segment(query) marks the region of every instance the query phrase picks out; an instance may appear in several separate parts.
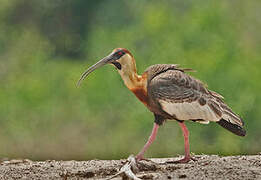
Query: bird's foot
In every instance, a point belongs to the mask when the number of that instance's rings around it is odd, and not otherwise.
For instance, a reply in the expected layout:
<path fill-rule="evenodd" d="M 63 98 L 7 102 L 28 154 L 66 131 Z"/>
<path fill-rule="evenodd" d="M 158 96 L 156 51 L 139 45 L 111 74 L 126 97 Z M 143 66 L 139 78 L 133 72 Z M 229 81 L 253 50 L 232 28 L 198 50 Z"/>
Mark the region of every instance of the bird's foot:
<path fill-rule="evenodd" d="M 145 160 L 145 161 L 149 159 L 144 158 L 144 154 L 137 154 L 135 157 L 136 160 L 138 161 Z"/>
<path fill-rule="evenodd" d="M 137 154 L 135 158 L 137 162 L 142 161 L 150 162 L 155 163 L 155 162 L 149 159 L 145 158 L 144 157 L 142 154 L 138 154 L 138 156 Z"/>
<path fill-rule="evenodd" d="M 190 160 L 197 161 L 197 159 L 192 157 L 189 155 L 190 156 L 185 156 L 185 157 L 179 160 L 173 161 L 167 161 L 164 163 L 171 164 L 186 163 L 188 163 Z"/>

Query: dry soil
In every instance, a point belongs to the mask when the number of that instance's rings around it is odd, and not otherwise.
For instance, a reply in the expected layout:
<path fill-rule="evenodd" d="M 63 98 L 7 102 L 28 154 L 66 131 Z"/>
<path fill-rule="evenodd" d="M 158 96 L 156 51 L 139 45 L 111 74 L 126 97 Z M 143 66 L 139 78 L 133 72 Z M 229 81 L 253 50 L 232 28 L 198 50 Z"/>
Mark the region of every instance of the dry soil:
<path fill-rule="evenodd" d="M 139 168 L 139 172 L 136 173 L 136 176 L 141 179 L 216 179 L 261 179 L 261 155 L 237 156 L 232 156 L 222 157 L 215 155 L 200 155 L 196 156 L 197 161 L 192 161 L 186 164 L 167 164 L 163 162 L 173 160 L 180 158 L 150 159 L 156 163 L 148 162 L 144 162 L 144 165 Z M 19 160 L 6 160 L 1 162 L 0 167 L 0 179 L 76 179 L 105 179 L 110 177 L 117 173 L 119 169 L 123 166 L 126 160 L 101 160 L 79 161 L 57 161 L 53 160 L 41 161 Z M 124 179 L 124 177 L 118 176 L 112 179 Z"/>

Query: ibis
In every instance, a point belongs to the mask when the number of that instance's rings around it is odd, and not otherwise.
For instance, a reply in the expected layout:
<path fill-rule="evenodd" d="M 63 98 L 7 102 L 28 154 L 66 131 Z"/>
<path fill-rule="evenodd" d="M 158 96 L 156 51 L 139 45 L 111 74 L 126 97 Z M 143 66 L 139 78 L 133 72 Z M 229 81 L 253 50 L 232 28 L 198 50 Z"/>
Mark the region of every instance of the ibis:
<path fill-rule="evenodd" d="M 150 136 L 141 151 L 136 155 L 136 159 L 140 160 L 144 159 L 144 153 L 155 140 L 159 127 L 167 120 L 173 120 L 177 121 L 183 132 L 185 148 L 185 157 L 175 162 L 176 163 L 185 163 L 195 159 L 190 155 L 189 142 L 189 132 L 184 122 L 188 121 L 192 121 L 204 124 L 208 124 L 210 122 L 215 122 L 224 128 L 239 136 L 245 136 L 246 132 L 244 128 L 243 129 L 244 123 L 240 116 L 233 112 L 231 108 L 225 103 L 221 95 L 208 89 L 206 85 L 199 80 L 185 73 L 192 70 L 190 69 L 184 69 L 175 64 L 158 64 L 148 67 L 142 75 L 137 75 L 136 63 L 133 55 L 126 48 L 116 48 L 107 56 L 100 60 L 85 71 L 80 78 L 77 85 L 79 86 L 82 80 L 84 80 L 94 70 L 107 64 L 114 65 L 128 89 L 133 92 L 138 99 L 154 114 L 154 125 Z"/>

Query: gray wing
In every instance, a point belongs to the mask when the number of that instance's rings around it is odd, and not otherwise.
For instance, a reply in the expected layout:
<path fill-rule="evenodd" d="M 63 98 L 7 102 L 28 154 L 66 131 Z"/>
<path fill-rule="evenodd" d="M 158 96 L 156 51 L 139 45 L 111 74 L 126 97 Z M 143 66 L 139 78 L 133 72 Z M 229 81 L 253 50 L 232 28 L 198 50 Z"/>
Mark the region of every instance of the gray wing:
<path fill-rule="evenodd" d="M 158 74 L 151 79 L 148 83 L 148 93 L 152 102 L 153 100 L 155 104 L 159 104 L 162 110 L 176 119 L 181 120 L 193 120 L 202 123 L 207 123 L 210 121 L 219 122 L 222 118 L 234 124 L 243 125 L 242 121 L 239 116 L 232 112 L 232 111 L 223 101 L 222 96 L 212 91 L 208 90 L 204 84 L 200 81 L 188 75 L 182 71 L 170 69 Z"/>

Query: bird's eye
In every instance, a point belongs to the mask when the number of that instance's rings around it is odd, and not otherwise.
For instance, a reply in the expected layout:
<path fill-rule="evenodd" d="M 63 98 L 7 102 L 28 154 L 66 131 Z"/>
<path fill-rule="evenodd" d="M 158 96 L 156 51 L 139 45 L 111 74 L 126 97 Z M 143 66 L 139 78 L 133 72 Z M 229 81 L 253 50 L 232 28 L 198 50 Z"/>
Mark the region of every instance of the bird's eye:
<path fill-rule="evenodd" d="M 122 51 L 118 51 L 114 53 L 114 57 L 115 59 L 114 60 L 120 59 L 125 53 Z"/>
<path fill-rule="evenodd" d="M 117 59 L 121 58 L 124 54 L 124 52 L 120 51 L 116 52 L 115 55 L 116 59 Z"/>

